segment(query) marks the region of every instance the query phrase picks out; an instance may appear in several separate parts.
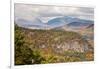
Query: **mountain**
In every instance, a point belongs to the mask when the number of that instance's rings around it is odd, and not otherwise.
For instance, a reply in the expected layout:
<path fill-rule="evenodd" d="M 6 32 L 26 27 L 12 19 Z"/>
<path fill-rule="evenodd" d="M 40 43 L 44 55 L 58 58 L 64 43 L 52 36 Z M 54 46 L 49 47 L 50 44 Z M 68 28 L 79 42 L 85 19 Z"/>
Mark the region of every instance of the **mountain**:
<path fill-rule="evenodd" d="M 68 31 L 64 31 L 50 30 L 36 30 L 35 28 L 35 30 L 19 27 L 17 28 L 20 28 L 21 32 L 23 32 L 25 36 L 25 39 L 30 41 L 27 42 L 31 44 L 30 47 L 31 48 L 34 50 L 34 46 L 35 44 L 38 49 L 42 49 L 43 51 L 48 50 L 46 51 L 53 50 L 51 51 L 57 54 L 58 52 L 59 54 L 62 53 L 62 54 L 66 51 L 70 51 L 83 52 L 90 51 L 92 48 L 90 44 L 89 44 L 87 40 L 83 39 L 81 35 L 75 32 Z M 34 41 L 35 38 L 36 41 Z"/>
<path fill-rule="evenodd" d="M 36 18 L 32 21 L 27 20 L 23 19 L 18 19 L 14 21 L 16 22 L 18 26 L 27 28 L 32 29 L 48 29 L 51 30 L 49 29 L 61 28 L 62 27 L 64 29 L 69 29 L 67 28 L 73 29 L 74 28 L 75 29 L 82 28 L 86 26 L 90 26 L 88 25 L 93 24 L 93 21 L 89 20 L 79 19 L 80 18 L 75 18 L 67 16 L 61 16 L 63 17 L 58 17 L 50 19 L 47 23 L 44 23 L 40 20 L 42 19 Z"/>
<path fill-rule="evenodd" d="M 88 27 L 86 26 L 91 25 L 91 23 L 87 23 L 77 22 L 74 22 L 67 24 L 69 27 L 79 28 Z"/>
<path fill-rule="evenodd" d="M 68 24 L 70 18 L 68 17 L 58 17 L 60 18 L 55 18 L 51 20 L 48 21 L 47 24 L 48 25 L 52 28 L 55 27 L 64 26 L 62 25 Z"/>
<path fill-rule="evenodd" d="M 46 27 L 46 26 L 40 19 L 36 19 L 33 21 L 31 21 L 23 19 L 18 19 L 15 21 L 18 26 L 26 28 L 35 29 L 45 29 Z"/>
<path fill-rule="evenodd" d="M 49 30 L 43 30 L 31 29 L 20 27 L 16 24 L 15 25 L 14 33 L 15 35 L 15 60 L 16 58 L 15 63 L 15 65 L 33 64 L 50 63 L 57 63 L 68 62 L 85 61 L 93 61 L 94 59 L 94 44 L 92 39 L 91 41 L 84 38 L 83 37 L 82 35 L 76 32 L 68 31 Z M 19 61 L 20 59 L 20 63 Z M 87 39 L 87 36 L 86 37 Z"/>
<path fill-rule="evenodd" d="M 47 24 L 52 28 L 61 27 L 65 25 L 67 25 L 73 27 L 81 27 L 86 26 L 90 24 L 93 24 L 93 21 L 89 20 L 80 19 L 78 18 L 74 18 L 66 16 L 63 17 L 55 18 L 51 20 L 49 20 Z"/>
<path fill-rule="evenodd" d="M 92 25 L 87 26 L 88 29 L 94 29 L 94 24 L 90 24 Z"/>

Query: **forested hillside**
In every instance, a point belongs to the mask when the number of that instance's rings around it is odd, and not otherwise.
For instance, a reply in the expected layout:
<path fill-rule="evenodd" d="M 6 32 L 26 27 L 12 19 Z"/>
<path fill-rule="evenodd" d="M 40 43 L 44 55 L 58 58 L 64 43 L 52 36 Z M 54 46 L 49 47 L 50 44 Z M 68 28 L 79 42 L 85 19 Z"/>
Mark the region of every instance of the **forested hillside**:
<path fill-rule="evenodd" d="M 15 23 L 15 65 L 32 64 L 39 64 L 52 63 L 67 62 L 84 61 L 92 61 L 93 59 L 93 48 L 91 44 L 79 34 L 75 32 L 69 31 L 53 30 L 39 30 L 33 29 L 35 30 L 29 29 L 25 29 L 27 28 L 18 27 Z"/>

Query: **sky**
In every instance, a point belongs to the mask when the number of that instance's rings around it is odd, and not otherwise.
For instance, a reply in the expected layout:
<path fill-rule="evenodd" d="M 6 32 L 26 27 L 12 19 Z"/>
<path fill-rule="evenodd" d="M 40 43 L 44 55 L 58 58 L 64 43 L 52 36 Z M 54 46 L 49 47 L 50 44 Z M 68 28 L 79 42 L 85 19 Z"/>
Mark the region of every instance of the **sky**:
<path fill-rule="evenodd" d="M 57 17 L 68 16 L 77 18 L 89 20 L 94 20 L 94 8 L 84 7 L 76 7 L 72 6 L 74 7 L 70 6 L 49 6 L 41 5 L 27 4 L 23 4 L 19 3 L 21 4 L 16 3 L 14 7 L 14 13 L 15 17 L 14 15 L 15 20 L 20 19 L 25 19 L 31 21 L 35 21 L 33 20 L 40 19 L 43 23 L 47 23 L 49 20 Z"/>

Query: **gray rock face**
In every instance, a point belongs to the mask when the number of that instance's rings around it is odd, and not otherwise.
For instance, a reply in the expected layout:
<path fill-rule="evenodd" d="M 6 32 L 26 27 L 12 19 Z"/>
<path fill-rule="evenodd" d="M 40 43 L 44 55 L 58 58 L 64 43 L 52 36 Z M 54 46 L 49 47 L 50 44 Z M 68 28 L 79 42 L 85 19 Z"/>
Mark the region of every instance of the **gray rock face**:
<path fill-rule="evenodd" d="M 84 43 L 79 43 L 78 41 L 74 41 L 72 42 L 68 42 L 57 45 L 53 46 L 53 48 L 55 51 L 56 52 L 60 53 L 66 51 L 70 51 L 83 52 L 89 51 L 89 47 L 87 43 L 83 42 Z"/>
<path fill-rule="evenodd" d="M 50 45 L 50 46 L 53 50 L 54 51 L 57 53 L 64 53 L 66 51 L 72 51 L 84 53 L 85 52 L 90 51 L 90 47 L 88 42 L 87 41 L 77 40 L 68 40 L 70 41 L 66 41 L 61 43 L 60 41 L 60 44 L 58 40 L 58 42 L 53 42 L 55 43 Z M 42 45 L 38 47 L 44 49 L 50 47 L 47 45 Z"/>

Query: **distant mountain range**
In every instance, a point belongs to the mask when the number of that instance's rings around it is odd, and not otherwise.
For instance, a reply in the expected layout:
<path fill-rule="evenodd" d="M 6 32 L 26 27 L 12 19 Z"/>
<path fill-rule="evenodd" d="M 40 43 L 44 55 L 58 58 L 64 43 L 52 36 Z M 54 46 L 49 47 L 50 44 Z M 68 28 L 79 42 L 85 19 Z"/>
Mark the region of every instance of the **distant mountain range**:
<path fill-rule="evenodd" d="M 54 18 L 50 20 L 46 23 L 43 23 L 40 19 L 36 18 L 34 21 L 30 21 L 23 19 L 19 19 L 15 20 L 16 24 L 22 27 L 33 29 L 57 29 L 55 28 L 59 29 L 58 28 L 60 29 L 65 28 L 63 29 L 67 28 L 66 29 L 70 28 L 73 29 L 77 29 L 84 28 L 89 26 L 94 25 L 94 21 L 90 20 L 86 20 L 82 19 L 69 17 L 67 16 L 62 16 L 64 17 L 60 17 Z"/>

